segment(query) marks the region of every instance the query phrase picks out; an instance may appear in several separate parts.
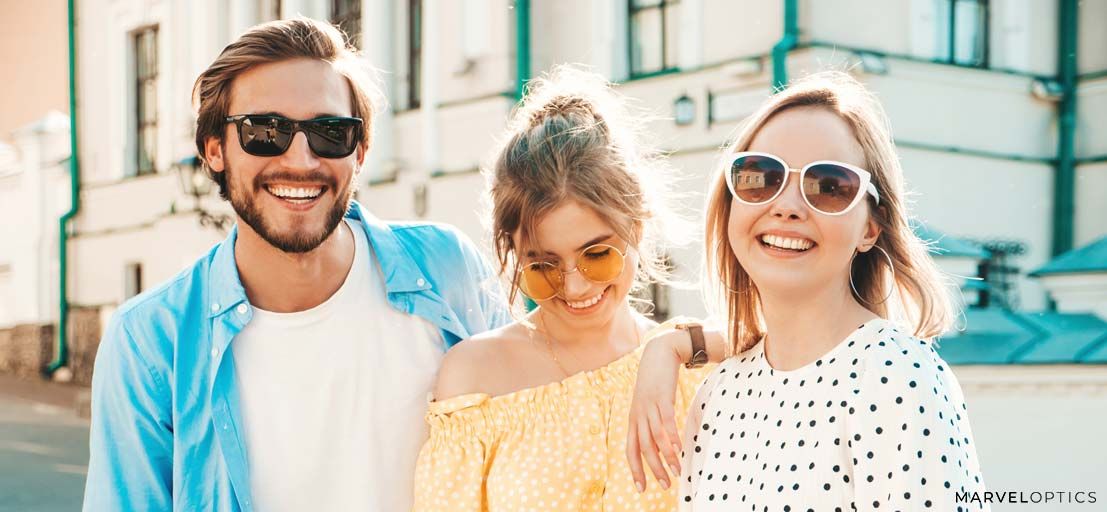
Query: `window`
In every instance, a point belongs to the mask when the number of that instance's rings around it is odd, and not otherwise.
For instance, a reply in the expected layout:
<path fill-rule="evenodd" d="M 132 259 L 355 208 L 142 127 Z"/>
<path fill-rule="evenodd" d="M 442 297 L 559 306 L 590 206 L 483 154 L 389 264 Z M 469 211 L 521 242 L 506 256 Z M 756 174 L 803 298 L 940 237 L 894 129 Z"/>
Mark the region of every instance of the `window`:
<path fill-rule="evenodd" d="M 678 30 L 677 15 L 678 4 L 676 0 L 629 0 L 629 18 L 628 35 L 630 56 L 630 74 L 631 78 L 674 69 L 677 55 L 676 47 Z"/>
<path fill-rule="evenodd" d="M 143 291 L 142 280 L 142 267 L 141 263 L 131 263 L 124 266 L 124 298 L 128 299 L 137 295 Z"/>
<path fill-rule="evenodd" d="M 257 4 L 258 22 L 267 22 L 281 19 L 281 10 L 282 4 L 281 0 L 258 0 Z"/>
<path fill-rule="evenodd" d="M 421 75 L 422 55 L 421 51 L 422 19 L 422 0 L 408 0 L 408 29 L 407 33 L 408 41 L 408 93 L 407 104 L 409 109 L 417 109 L 420 105 Z"/>
<path fill-rule="evenodd" d="M 135 75 L 136 133 L 136 159 L 135 174 L 142 175 L 156 172 L 157 128 L 157 89 L 158 65 L 157 26 L 138 31 L 134 36 Z"/>
<path fill-rule="evenodd" d="M 332 0 L 331 21 L 346 33 L 349 44 L 356 47 L 361 47 L 361 0 Z"/>
<path fill-rule="evenodd" d="M 988 0 L 925 0 L 930 3 L 924 7 L 928 12 L 923 15 L 933 23 L 933 31 L 929 37 L 931 42 L 921 42 L 926 48 L 921 52 L 927 57 L 941 62 L 985 68 L 988 64 L 989 22 L 989 9 Z"/>

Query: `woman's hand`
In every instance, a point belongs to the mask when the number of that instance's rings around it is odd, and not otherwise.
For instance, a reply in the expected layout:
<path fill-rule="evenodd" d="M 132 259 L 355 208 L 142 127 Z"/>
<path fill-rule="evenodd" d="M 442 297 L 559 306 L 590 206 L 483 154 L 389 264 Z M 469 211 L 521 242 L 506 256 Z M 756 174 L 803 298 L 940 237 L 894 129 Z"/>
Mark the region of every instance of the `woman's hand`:
<path fill-rule="evenodd" d="M 626 453 L 631 472 L 639 492 L 643 492 L 647 486 L 642 464 L 644 458 L 663 488 L 669 489 L 670 480 L 658 454 L 665 459 L 673 476 L 678 477 L 680 473 L 679 459 L 681 451 L 680 436 L 676 423 L 674 408 L 679 368 L 686 358 L 682 356 L 681 348 L 691 348 L 688 332 L 673 329 L 653 337 L 644 349 L 637 375 L 636 385 L 630 409 Z"/>

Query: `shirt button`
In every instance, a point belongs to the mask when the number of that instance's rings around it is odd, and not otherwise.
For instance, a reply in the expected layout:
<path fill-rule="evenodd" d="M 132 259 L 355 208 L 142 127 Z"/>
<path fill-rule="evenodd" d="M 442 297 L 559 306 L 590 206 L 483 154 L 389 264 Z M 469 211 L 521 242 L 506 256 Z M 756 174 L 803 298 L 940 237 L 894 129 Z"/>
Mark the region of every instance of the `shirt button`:
<path fill-rule="evenodd" d="M 236 309 L 237 313 L 241 315 L 245 315 L 248 311 L 248 306 L 244 304 L 239 304 Z"/>
<path fill-rule="evenodd" d="M 598 426 L 594 425 L 590 427 L 589 431 L 592 435 L 596 435 L 600 434 L 601 430 Z"/>
<path fill-rule="evenodd" d="M 219 305 L 218 303 L 215 303 L 211 304 L 210 308 L 212 312 L 215 312 L 219 310 Z"/>
<path fill-rule="evenodd" d="M 592 484 L 590 489 L 591 493 L 596 494 L 602 494 L 605 486 L 602 482 L 596 482 Z"/>
<path fill-rule="evenodd" d="M 423 279 L 421 278 L 417 280 L 417 286 L 421 287 L 425 285 L 426 283 L 427 282 Z"/>
<path fill-rule="evenodd" d="M 215 358 L 218 356 L 218 350 L 217 348 L 213 348 L 211 351 L 211 355 L 214 359 Z"/>

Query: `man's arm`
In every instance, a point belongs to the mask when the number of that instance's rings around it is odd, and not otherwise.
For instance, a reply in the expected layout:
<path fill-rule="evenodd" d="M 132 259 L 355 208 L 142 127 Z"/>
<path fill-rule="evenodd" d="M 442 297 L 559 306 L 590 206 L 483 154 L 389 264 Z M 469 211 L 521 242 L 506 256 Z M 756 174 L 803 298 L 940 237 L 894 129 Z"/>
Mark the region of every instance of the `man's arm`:
<path fill-rule="evenodd" d="M 84 500 L 84 511 L 171 510 L 173 434 L 171 416 L 171 395 L 165 377 L 153 371 L 120 316 L 116 313 L 99 346 L 93 375 L 91 411 L 90 457 Z"/>

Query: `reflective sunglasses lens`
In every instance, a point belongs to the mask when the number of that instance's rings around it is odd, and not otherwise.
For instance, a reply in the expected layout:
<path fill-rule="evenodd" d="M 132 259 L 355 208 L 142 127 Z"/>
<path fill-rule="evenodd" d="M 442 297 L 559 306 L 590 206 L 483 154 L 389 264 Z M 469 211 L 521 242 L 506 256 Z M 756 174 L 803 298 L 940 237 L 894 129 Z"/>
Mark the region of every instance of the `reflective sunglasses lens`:
<path fill-rule="evenodd" d="M 806 199 L 813 208 L 822 212 L 833 214 L 843 212 L 854 202 L 861 190 L 861 178 L 857 173 L 843 166 L 834 164 L 818 164 L 807 169 L 803 179 L 803 192 Z"/>
<path fill-rule="evenodd" d="M 617 278 L 623 270 L 624 258 L 614 247 L 603 245 L 596 245 L 585 249 L 578 260 L 578 267 L 584 277 L 591 281 L 598 283 L 604 283 L 609 282 Z"/>
<path fill-rule="evenodd" d="M 751 204 L 760 204 L 770 200 L 781 188 L 786 181 L 787 171 L 779 161 L 765 156 L 751 155 L 739 157 L 734 161 L 727 177 L 729 187 L 736 198 L 743 202 Z"/>
<path fill-rule="evenodd" d="M 284 152 L 291 140 L 292 128 L 291 121 L 268 116 L 247 116 L 239 122 L 239 138 L 243 150 L 252 155 L 259 156 L 275 156 Z"/>
<path fill-rule="evenodd" d="M 556 296 L 561 286 L 562 276 L 560 269 L 549 263 L 532 263 L 523 268 L 519 285 L 522 290 L 526 295 L 535 300 L 546 300 Z"/>
<path fill-rule="evenodd" d="M 314 153 L 323 158 L 342 158 L 351 154 L 356 148 L 360 124 L 352 119 L 326 119 L 310 121 L 304 123 L 310 147 Z"/>

